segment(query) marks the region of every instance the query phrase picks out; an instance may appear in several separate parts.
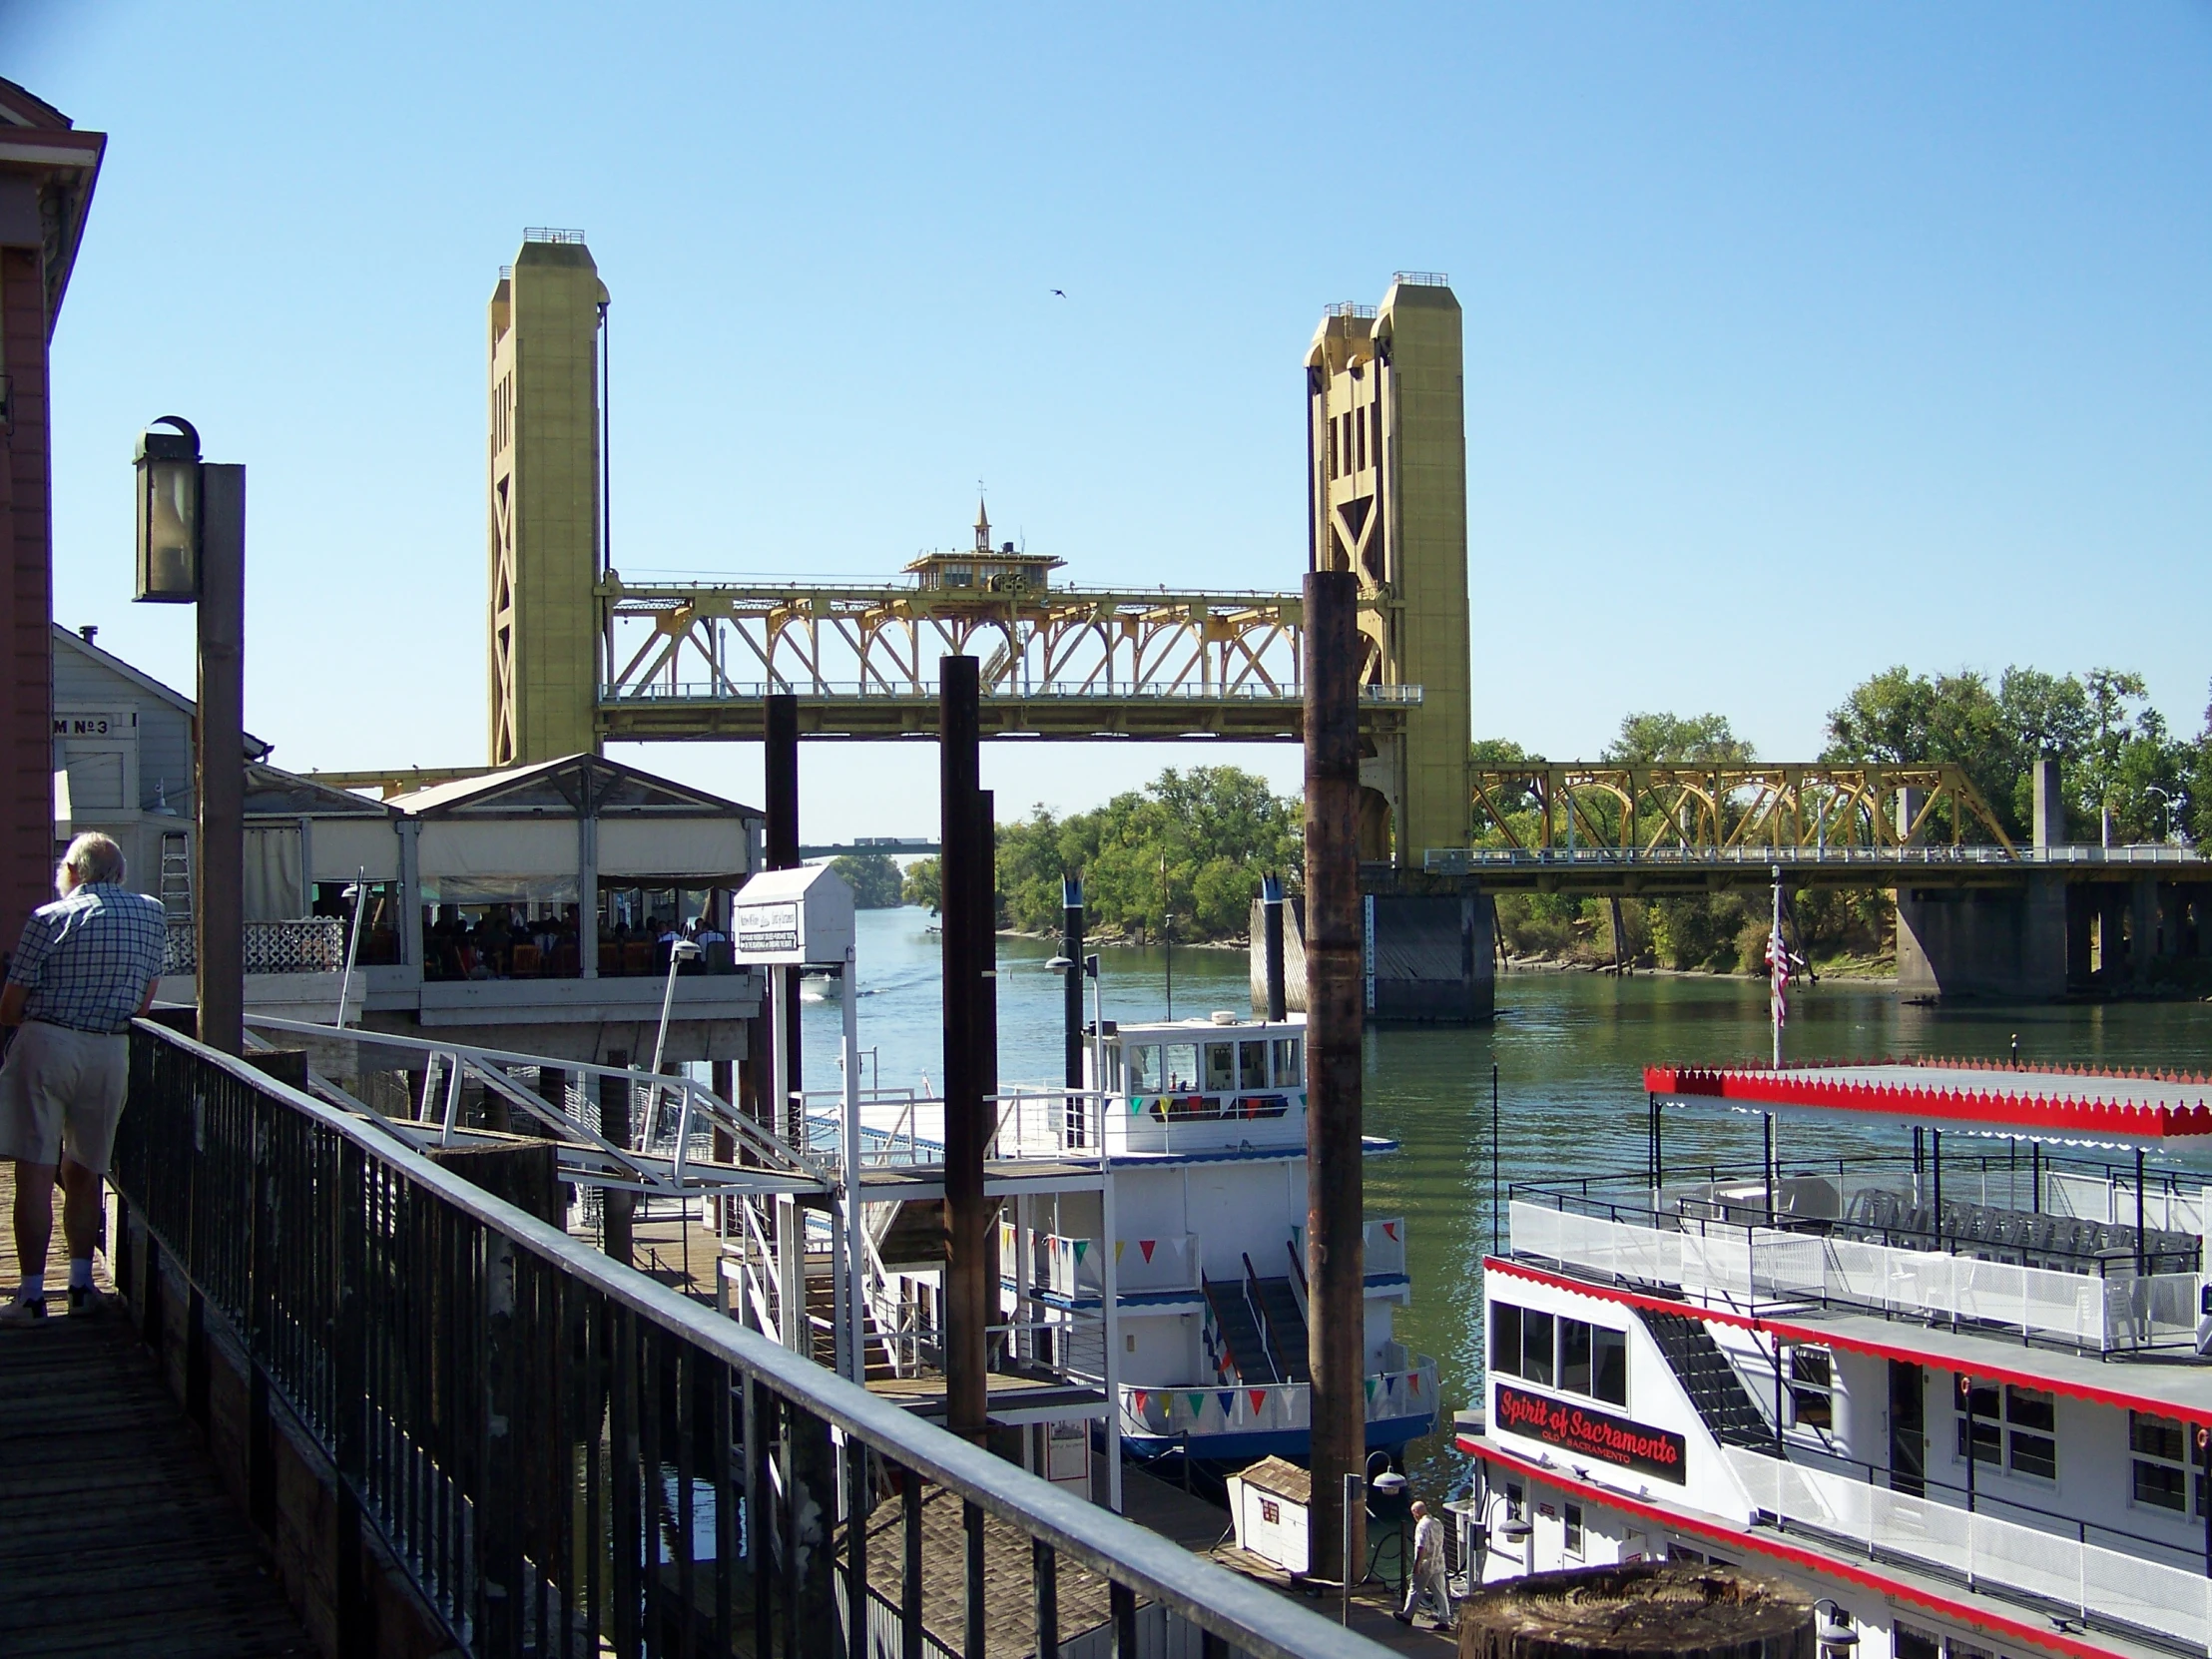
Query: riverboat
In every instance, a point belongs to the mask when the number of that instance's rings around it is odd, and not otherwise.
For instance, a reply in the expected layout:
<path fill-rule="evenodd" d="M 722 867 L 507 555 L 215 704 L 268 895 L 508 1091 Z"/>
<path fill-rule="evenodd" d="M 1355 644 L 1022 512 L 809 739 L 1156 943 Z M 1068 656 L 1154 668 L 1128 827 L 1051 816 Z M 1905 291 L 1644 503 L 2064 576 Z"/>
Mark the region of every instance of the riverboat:
<path fill-rule="evenodd" d="M 2212 1079 L 1919 1061 L 1753 1068 L 1651 1067 L 1646 1168 L 1620 1175 L 1514 1184 L 1505 1206 L 1511 1234 L 1483 1264 L 1486 1399 L 1458 1421 L 1454 1443 L 1478 1463 L 1478 1488 L 1458 1509 L 1462 1545 L 1479 1581 L 1650 1558 L 1728 1562 L 1798 1580 L 1820 1602 L 1822 1659 L 2025 1659 L 2026 1654 L 2203 1656 L 2212 1646 L 2212 1301 L 2204 1273 L 2205 1187 L 2174 1155 L 2212 1144 Z M 1735 1167 L 1669 1164 L 1662 1133 L 1669 1114 L 1728 1111 L 1765 1131 L 1757 1156 Z M 1815 1161 L 1786 1157 L 1792 1124 L 1811 1116 L 1904 1126 L 1913 1149 L 1896 1157 Z"/>
<path fill-rule="evenodd" d="M 997 1373 L 1086 1389 L 1098 1400 L 1099 1449 L 1144 1460 L 1173 1456 L 1231 1468 L 1268 1454 L 1304 1458 L 1310 1446 L 1309 1303 L 1304 1268 L 1307 1202 L 1305 1023 L 1299 1015 L 1273 1022 L 1218 1012 L 1206 1018 L 1093 1027 L 1084 1034 L 1084 1089 L 1002 1091 L 985 1187 L 1000 1196 Z M 1384 1214 L 1366 1221 L 1364 1331 L 1368 1445 L 1389 1453 L 1437 1426 L 1437 1363 L 1394 1340 L 1392 1314 L 1410 1298 L 1404 1218 Z M 884 1209 L 870 1317 L 902 1371 L 931 1369 L 942 1270 L 900 1249 L 910 1230 Z M 872 1093 L 861 1107 L 871 1164 L 925 1170 L 937 1157 L 941 1107 L 923 1099 L 907 1109 Z M 1394 1141 L 1367 1136 L 1367 1157 L 1395 1153 Z"/>

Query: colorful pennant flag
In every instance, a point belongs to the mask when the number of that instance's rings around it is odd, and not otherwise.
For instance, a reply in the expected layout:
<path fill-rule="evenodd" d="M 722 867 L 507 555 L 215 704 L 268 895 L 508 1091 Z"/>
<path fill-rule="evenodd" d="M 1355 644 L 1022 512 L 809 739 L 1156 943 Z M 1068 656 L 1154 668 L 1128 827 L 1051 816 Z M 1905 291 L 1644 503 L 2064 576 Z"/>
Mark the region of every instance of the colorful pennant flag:
<path fill-rule="evenodd" d="M 1084 1258 L 1090 1241 L 1083 1239 L 1073 1241 L 1073 1249 L 1076 1262 L 1080 1264 Z"/>
<path fill-rule="evenodd" d="M 1251 1402 L 1251 1409 L 1256 1414 L 1262 1410 L 1265 1404 L 1267 1392 L 1266 1388 L 1252 1388 L 1247 1391 Z"/>
<path fill-rule="evenodd" d="M 1377 1380 L 1371 1377 L 1365 1380 L 1365 1387 L 1367 1396 L 1371 1402 L 1377 1386 Z"/>
<path fill-rule="evenodd" d="M 1123 1256 L 1126 1246 L 1126 1240 L 1117 1240 L 1115 1244 L 1115 1258 L 1118 1265 Z"/>
<path fill-rule="evenodd" d="M 1397 1223 L 1393 1221 L 1382 1223 L 1386 1237 L 1393 1241 L 1397 1240 Z"/>
<path fill-rule="evenodd" d="M 1203 1391 L 1195 1391 L 1188 1394 L 1192 1414 L 1194 1418 L 1202 1415 L 1206 1396 Z"/>
<path fill-rule="evenodd" d="M 1146 1265 L 1151 1262 L 1157 1244 L 1157 1240 L 1141 1239 L 1139 1243 L 1141 1252 Z"/>
<path fill-rule="evenodd" d="M 1139 1388 L 1132 1391 L 1136 1410 L 1141 1413 L 1147 1408 L 1150 1396 L 1147 1390 Z"/>
<path fill-rule="evenodd" d="M 1220 1390 L 1217 1397 L 1225 1423 L 1233 1414 L 1235 1403 L 1235 1390 Z"/>
<path fill-rule="evenodd" d="M 1419 1392 L 1420 1382 L 1418 1373 L 1407 1374 L 1407 1379 L 1410 1391 L 1415 1393 Z"/>

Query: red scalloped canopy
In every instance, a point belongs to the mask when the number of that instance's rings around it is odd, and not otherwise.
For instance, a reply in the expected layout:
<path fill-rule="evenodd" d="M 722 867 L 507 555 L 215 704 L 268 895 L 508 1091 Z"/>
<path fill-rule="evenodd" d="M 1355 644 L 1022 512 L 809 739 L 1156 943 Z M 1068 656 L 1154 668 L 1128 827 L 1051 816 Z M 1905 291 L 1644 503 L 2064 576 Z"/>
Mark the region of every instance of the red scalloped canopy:
<path fill-rule="evenodd" d="M 1716 1099 L 1750 1106 L 1837 1110 L 2028 1133 L 2151 1141 L 2212 1136 L 2212 1080 L 2199 1075 L 2002 1066 L 1970 1061 L 1933 1060 L 1810 1063 L 1780 1068 L 1660 1065 L 1645 1068 L 1646 1090 L 1673 1099 Z"/>

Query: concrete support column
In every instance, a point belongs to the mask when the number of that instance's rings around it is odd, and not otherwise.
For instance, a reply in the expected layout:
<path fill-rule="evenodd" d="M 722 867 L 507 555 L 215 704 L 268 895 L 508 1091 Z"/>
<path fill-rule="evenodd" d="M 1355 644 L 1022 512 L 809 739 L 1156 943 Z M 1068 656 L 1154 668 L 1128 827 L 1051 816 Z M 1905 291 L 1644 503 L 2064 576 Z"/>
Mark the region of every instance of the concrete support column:
<path fill-rule="evenodd" d="M 2162 953 L 2159 946 L 2159 884 L 2154 876 L 2143 876 L 2130 881 L 2129 894 L 2130 908 L 2128 958 L 2130 979 L 2138 985 L 2148 983 L 2153 961 Z"/>
<path fill-rule="evenodd" d="M 2019 886 L 2000 889 L 1902 887 L 1897 891 L 1899 984 L 1901 993 L 1949 999 L 1980 997 L 2008 1000 L 2048 1000 L 2062 996 L 2066 988 L 2069 939 L 2067 893 L 2056 877 L 2037 874 Z"/>
<path fill-rule="evenodd" d="M 2124 939 L 2128 891 L 2124 887 L 2110 882 L 2097 886 L 2098 981 L 2107 987 L 2127 983 L 2130 977 Z"/>
<path fill-rule="evenodd" d="M 2032 770 L 2033 794 L 2031 840 L 2035 848 L 2044 849 L 2066 844 L 2065 805 L 2060 786 L 2059 762 L 2054 758 L 2046 757 L 2035 762 Z"/>
<path fill-rule="evenodd" d="M 2096 888 L 2070 883 L 2065 888 L 2065 974 L 2068 990 L 2087 989 L 2094 982 L 2094 930 L 2096 915 Z"/>

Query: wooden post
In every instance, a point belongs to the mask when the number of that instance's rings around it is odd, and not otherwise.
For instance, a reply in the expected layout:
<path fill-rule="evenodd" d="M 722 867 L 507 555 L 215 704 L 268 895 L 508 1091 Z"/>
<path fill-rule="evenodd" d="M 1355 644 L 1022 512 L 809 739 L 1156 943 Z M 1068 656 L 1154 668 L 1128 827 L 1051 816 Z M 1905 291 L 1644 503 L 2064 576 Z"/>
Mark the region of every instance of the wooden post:
<path fill-rule="evenodd" d="M 949 656 L 940 660 L 940 901 L 943 966 L 945 1198 L 947 1249 L 944 1320 L 947 1426 L 982 1443 L 987 1429 L 986 1336 L 991 1290 L 986 1281 L 989 1239 L 983 1187 L 985 1145 L 990 1132 L 985 1109 L 986 1074 L 976 1039 L 982 1028 L 985 948 L 976 936 L 983 911 L 979 825 L 979 663 L 972 657 Z"/>
<path fill-rule="evenodd" d="M 194 890 L 199 1039 L 210 1046 L 236 1056 L 243 1050 L 244 711 L 243 651 L 245 622 L 244 553 L 246 482 L 244 466 L 210 464 L 203 467 L 202 589 L 197 608 L 198 701 L 195 727 L 198 782 L 198 827 Z"/>
<path fill-rule="evenodd" d="M 1357 578 L 1349 572 L 1312 572 L 1305 577 L 1306 673 L 1305 697 L 1309 1211 L 1307 1240 L 1310 1322 L 1312 1510 L 1310 1536 L 1317 1577 L 1342 1582 L 1358 1575 L 1365 1558 L 1364 1504 L 1344 1513 L 1345 1476 L 1362 1473 L 1365 1461 L 1365 1312 L 1362 1139 L 1363 943 L 1357 831 L 1359 798 L 1358 674 L 1361 661 Z M 1353 1559 L 1339 1559 L 1348 1540 Z"/>

